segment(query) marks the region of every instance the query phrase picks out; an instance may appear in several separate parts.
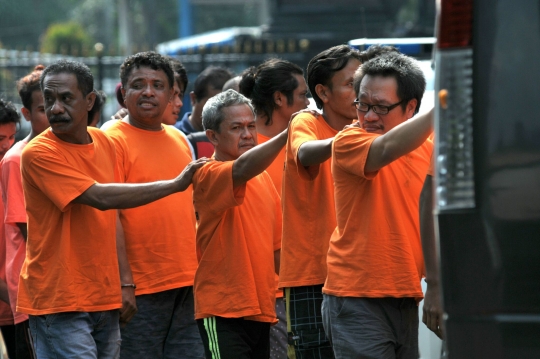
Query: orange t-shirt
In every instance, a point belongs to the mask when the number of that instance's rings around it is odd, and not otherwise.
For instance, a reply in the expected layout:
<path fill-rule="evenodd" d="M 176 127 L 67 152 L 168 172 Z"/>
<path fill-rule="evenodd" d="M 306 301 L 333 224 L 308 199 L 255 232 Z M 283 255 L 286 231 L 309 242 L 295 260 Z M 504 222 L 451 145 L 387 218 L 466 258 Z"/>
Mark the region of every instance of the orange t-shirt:
<path fill-rule="evenodd" d="M 284 167 L 285 157 L 285 148 L 284 146 L 275 159 L 272 163 L 266 170 L 266 171 L 270 176 L 275 187 L 281 198 L 282 179 Z M 258 134 L 258 144 L 261 144 L 271 139 L 259 133 Z M 283 298 L 283 291 L 278 288 L 276 292 L 276 298 Z M 276 288 L 279 283 L 279 277 L 276 273 Z"/>
<path fill-rule="evenodd" d="M 116 163 L 114 144 L 101 130 L 89 127 L 88 131 L 93 143 L 83 145 L 71 144 L 58 139 L 49 128 L 32 140 L 22 152 L 21 168 L 27 215 L 28 234 L 26 258 L 21 270 L 18 296 L 17 311 L 35 315 L 74 311 L 90 312 L 117 309 L 121 307 L 121 290 L 115 238 L 116 210 L 101 211 L 86 205 L 70 203 L 95 183 L 114 183 Z"/>
<path fill-rule="evenodd" d="M 4 232 L 4 224 L 1 220 L 0 227 L 0 278 L 6 282 L 6 240 Z M 9 304 L 8 304 L 0 300 L 0 325 L 10 325 L 14 324 L 14 318 L 12 310 Z M 0 203 L 0 218 L 4 218 L 4 207 L 3 203 Z"/>
<path fill-rule="evenodd" d="M 286 151 L 284 146 L 275 159 L 272 163 L 266 170 L 266 171 L 270 176 L 279 195 L 281 196 L 282 186 L 282 180 L 284 172 L 285 158 Z M 271 139 L 271 138 L 265 136 L 259 133 L 258 134 L 258 144 L 264 143 Z"/>
<path fill-rule="evenodd" d="M 332 171 L 335 182 L 335 193 L 337 220 L 337 226 L 331 238 L 328 256 L 328 276 L 322 293 L 345 297 L 414 297 L 419 299 L 423 297 L 420 281 L 424 274 L 424 265 L 419 230 L 419 198 L 432 151 L 432 142 L 428 140 L 419 148 L 400 158 L 376 172 L 364 173 L 365 164 L 371 144 L 378 135 L 369 133 L 359 128 L 350 128 L 343 131 L 335 137 L 332 150 Z"/>
<path fill-rule="evenodd" d="M 185 191 L 176 193 L 143 206 L 119 211 L 121 221 L 125 235 L 126 250 L 136 286 L 136 295 L 149 294 L 192 285 L 197 263 L 195 247 L 195 216 L 193 205 L 192 187 Z M 164 126 L 161 131 L 142 130 L 123 121 L 118 121 L 105 131 L 115 143 L 121 181 L 128 183 L 139 183 L 173 179 L 180 174 L 192 159 L 189 147 L 185 139 L 179 131 L 171 126 Z"/>
<path fill-rule="evenodd" d="M 283 225 L 283 234 L 281 254 L 280 281 L 279 287 L 293 287 L 323 284 L 326 277 L 326 257 L 330 237 L 336 225 L 334 201 L 334 189 L 329 160 L 317 165 L 306 167 L 302 166 L 298 158 L 298 151 L 301 145 L 307 141 L 327 139 L 335 136 L 338 132 L 328 125 L 322 116 L 315 117 L 308 113 L 298 114 L 292 121 L 289 130 L 289 136 L 286 147 L 286 158 L 282 189 Z"/>
<path fill-rule="evenodd" d="M 28 319 L 27 314 L 16 312 L 17 296 L 20 272 L 26 253 L 26 243 L 17 223 L 27 223 L 20 166 L 21 153 L 28 142 L 23 141 L 19 141 L 8 151 L 0 163 L 1 170 L 2 197 L 4 202 L 6 247 L 6 279 L 15 325 Z"/>
<path fill-rule="evenodd" d="M 233 190 L 232 161 L 225 162 L 213 161 L 198 169 L 193 178 L 194 190 L 194 203 L 198 218 L 197 241 L 197 250 L 199 261 L 194 283 L 195 313 L 196 319 L 214 316 L 229 318 L 243 318 L 249 320 L 272 323 L 276 321 L 275 304 L 275 284 L 274 251 L 280 249 L 281 235 L 281 211 L 279 197 L 268 174 L 264 172 L 250 180 L 245 184 Z"/>

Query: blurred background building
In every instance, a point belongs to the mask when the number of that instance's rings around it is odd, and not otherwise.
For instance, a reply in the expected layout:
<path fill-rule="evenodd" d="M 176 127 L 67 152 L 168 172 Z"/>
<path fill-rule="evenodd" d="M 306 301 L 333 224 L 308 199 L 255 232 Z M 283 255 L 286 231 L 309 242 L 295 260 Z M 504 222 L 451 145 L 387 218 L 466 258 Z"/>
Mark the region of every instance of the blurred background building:
<path fill-rule="evenodd" d="M 156 49 L 162 53 L 178 57 L 187 68 L 191 82 L 204 67 L 212 64 L 226 66 L 238 73 L 248 66 L 257 64 L 269 57 L 276 56 L 292 61 L 304 67 L 312 56 L 324 49 L 356 38 L 417 37 L 433 36 L 435 7 L 435 0 L 170 0 L 20 0 L 16 1 L 0 0 L 0 96 L 19 103 L 13 82 L 39 63 L 46 65 L 59 58 L 69 57 L 87 63 L 96 75 L 96 87 L 110 95 L 104 113 L 108 115 L 116 110 L 113 92 L 118 79 L 118 67 L 126 56 L 141 51 Z"/>

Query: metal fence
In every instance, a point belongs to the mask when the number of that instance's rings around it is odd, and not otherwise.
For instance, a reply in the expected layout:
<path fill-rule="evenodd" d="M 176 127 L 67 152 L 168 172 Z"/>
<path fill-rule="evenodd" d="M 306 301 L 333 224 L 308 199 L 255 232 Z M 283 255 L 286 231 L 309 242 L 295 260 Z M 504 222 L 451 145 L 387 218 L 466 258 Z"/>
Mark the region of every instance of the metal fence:
<path fill-rule="evenodd" d="M 95 56 L 83 57 L 4 49 L 0 49 L 0 98 L 20 104 L 20 100 L 16 88 L 16 81 L 27 74 L 38 64 L 46 66 L 61 59 L 68 59 L 84 63 L 89 66 L 95 77 L 95 87 L 105 92 L 107 96 L 107 101 L 102 113 L 102 120 L 110 118 L 118 109 L 115 93 L 115 88 L 119 80 L 119 68 L 126 57 L 120 56 Z M 236 73 L 240 73 L 247 67 L 259 64 L 268 58 L 277 57 L 301 64 L 306 63 L 306 53 L 301 51 L 291 52 L 268 52 L 252 51 L 248 52 L 242 47 L 242 52 L 228 51 L 212 51 L 208 53 L 202 49 L 198 53 L 176 55 L 175 57 L 183 63 L 187 71 L 190 85 L 185 93 L 188 93 L 197 75 L 206 67 L 211 65 L 227 67 Z M 186 96 L 182 113 L 191 109 L 190 105 Z"/>

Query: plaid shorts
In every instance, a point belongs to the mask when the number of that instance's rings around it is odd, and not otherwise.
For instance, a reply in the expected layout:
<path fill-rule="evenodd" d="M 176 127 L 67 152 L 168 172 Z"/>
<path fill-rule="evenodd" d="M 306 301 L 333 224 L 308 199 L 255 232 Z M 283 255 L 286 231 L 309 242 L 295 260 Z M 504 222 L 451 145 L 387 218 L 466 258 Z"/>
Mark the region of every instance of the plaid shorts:
<path fill-rule="evenodd" d="M 322 322 L 321 307 L 323 297 L 322 292 L 323 284 L 320 285 L 286 288 L 285 287 L 286 308 L 289 350 L 289 359 L 322 358 L 334 359 L 332 347 L 325 334 Z"/>

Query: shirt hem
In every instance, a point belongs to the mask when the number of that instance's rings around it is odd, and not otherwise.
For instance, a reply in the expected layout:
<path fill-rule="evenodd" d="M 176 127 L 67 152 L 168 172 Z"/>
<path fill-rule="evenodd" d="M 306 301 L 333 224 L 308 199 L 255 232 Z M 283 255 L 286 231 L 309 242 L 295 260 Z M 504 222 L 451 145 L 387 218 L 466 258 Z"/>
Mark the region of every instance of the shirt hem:
<path fill-rule="evenodd" d="M 389 297 L 393 298 L 423 298 L 424 296 L 422 292 L 372 292 L 350 291 L 340 291 L 328 289 L 323 287 L 322 293 L 338 297 L 350 297 L 381 298 Z"/>
<path fill-rule="evenodd" d="M 18 312 L 30 315 L 43 315 L 59 313 L 68 312 L 92 312 L 112 310 L 121 308 L 121 302 L 116 304 L 112 304 L 99 306 L 85 307 L 87 306 L 79 307 L 74 306 L 72 307 L 66 307 L 52 308 L 42 309 L 26 308 L 17 306 L 17 312 Z"/>
<path fill-rule="evenodd" d="M 281 280 L 278 284 L 279 289 L 288 288 L 299 287 L 306 286 L 321 285 L 325 283 L 326 278 L 321 278 L 323 279 L 304 280 L 296 281 L 287 281 L 281 282 Z"/>
<path fill-rule="evenodd" d="M 189 287 L 193 286 L 194 282 L 193 278 L 190 280 L 186 281 L 158 287 L 154 288 L 147 288 L 139 289 L 139 287 L 136 282 L 137 288 L 135 294 L 136 296 L 148 294 L 152 294 L 162 292 L 169 290 L 181 288 L 185 287 Z"/>

